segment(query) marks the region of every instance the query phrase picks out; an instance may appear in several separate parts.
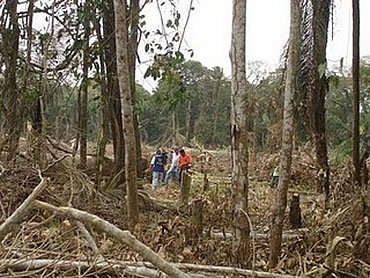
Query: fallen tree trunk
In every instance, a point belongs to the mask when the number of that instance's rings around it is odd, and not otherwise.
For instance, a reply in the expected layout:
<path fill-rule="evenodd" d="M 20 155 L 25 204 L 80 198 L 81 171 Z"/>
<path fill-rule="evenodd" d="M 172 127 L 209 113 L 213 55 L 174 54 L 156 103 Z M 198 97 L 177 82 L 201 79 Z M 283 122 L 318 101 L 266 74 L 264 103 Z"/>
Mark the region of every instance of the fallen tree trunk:
<path fill-rule="evenodd" d="M 134 275 L 143 275 L 146 277 L 163 277 L 163 273 L 153 270 L 154 265 L 147 262 L 127 262 L 113 261 L 99 262 L 79 261 L 44 259 L 13 259 L 7 260 L 0 260 L 0 267 L 4 266 L 5 267 L 20 271 L 29 270 L 29 271 L 43 268 L 52 267 L 64 270 L 69 270 L 72 268 L 81 268 L 86 269 L 90 268 L 96 270 L 106 269 L 107 271 L 124 270 L 129 274 Z M 273 278 L 298 278 L 300 277 L 289 275 L 258 271 L 229 267 L 201 265 L 182 263 L 169 264 L 179 269 L 186 270 L 190 272 L 201 272 L 204 274 L 194 273 L 189 273 L 189 277 L 198 278 L 215 277 L 227 275 L 239 275 L 248 277 Z"/>
<path fill-rule="evenodd" d="M 302 239 L 303 238 L 305 234 L 309 232 L 309 228 L 303 228 L 299 229 L 293 230 L 288 230 L 283 233 L 282 238 L 282 239 L 286 241 Z M 210 233 L 210 237 L 214 239 L 219 239 L 224 240 L 233 239 L 234 235 L 230 232 L 224 232 L 218 231 L 220 232 L 211 231 Z M 269 234 L 265 233 L 256 233 L 255 235 L 255 239 L 258 240 L 268 240 L 269 238 Z"/>
<path fill-rule="evenodd" d="M 171 277 L 186 278 L 192 278 L 189 275 L 181 271 L 172 265 L 167 262 L 147 246 L 138 240 L 128 231 L 123 231 L 107 221 L 104 220 L 95 215 L 69 207 L 56 207 L 50 204 L 44 202 L 38 201 L 33 202 L 35 203 L 36 207 L 44 209 L 79 221 L 86 222 L 100 230 L 117 239 L 124 244 L 137 252 L 146 259 L 159 269 Z"/>

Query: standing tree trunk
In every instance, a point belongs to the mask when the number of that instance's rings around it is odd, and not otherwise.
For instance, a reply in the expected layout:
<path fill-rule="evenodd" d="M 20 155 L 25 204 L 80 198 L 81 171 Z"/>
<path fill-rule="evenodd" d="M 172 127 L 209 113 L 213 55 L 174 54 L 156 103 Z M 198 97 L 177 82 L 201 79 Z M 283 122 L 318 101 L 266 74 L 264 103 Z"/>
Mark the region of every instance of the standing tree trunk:
<path fill-rule="evenodd" d="M 37 93 L 34 97 L 32 106 L 30 108 L 30 116 L 32 125 L 32 129 L 30 133 L 30 141 L 29 143 L 32 148 L 33 157 L 34 161 L 39 167 L 43 167 L 41 155 L 42 151 L 42 131 L 43 123 L 41 109 L 41 97 L 44 86 L 41 86 L 41 90 L 37 90 Z M 23 91 L 31 90 L 30 86 L 32 86 L 30 82 L 31 77 L 30 73 L 31 67 L 33 31 L 34 0 L 30 0 L 28 5 L 27 16 L 27 52 L 25 67 L 25 72 L 23 80 Z M 47 53 L 43 54 L 44 59 L 43 64 L 45 63 L 45 59 L 47 59 Z M 41 85 L 45 84 L 44 83 L 44 78 L 42 77 Z M 47 52 L 47 48 L 48 47 L 44 48 L 44 52 Z M 44 44 L 47 45 L 47 43 Z M 45 65 L 44 68 L 45 71 Z"/>
<path fill-rule="evenodd" d="M 316 159 L 320 168 L 317 183 L 317 189 L 320 193 L 324 190 L 327 201 L 329 193 L 329 174 L 328 155 L 326 138 L 325 117 L 325 101 L 328 88 L 328 82 L 325 74 L 326 64 L 326 57 L 327 37 L 331 0 L 312 0 L 312 27 L 313 43 L 310 48 L 310 57 L 312 57 L 311 65 L 309 68 L 309 76 L 313 78 L 309 81 L 310 101 L 310 127 L 315 147 Z"/>
<path fill-rule="evenodd" d="M 233 13 L 232 26 L 232 35 L 230 55 L 232 72 L 231 118 L 231 132 L 232 140 L 231 144 L 232 170 L 232 209 L 233 213 L 232 224 L 235 230 L 235 239 L 233 251 L 236 262 L 245 266 L 249 264 L 250 258 L 250 228 L 247 216 L 248 210 L 248 148 L 247 115 L 247 106 L 246 65 L 245 47 L 246 21 L 246 0 L 233 0 L 233 4 L 232 9 Z"/>
<path fill-rule="evenodd" d="M 101 91 L 101 98 L 100 119 L 98 131 L 97 142 L 97 147 L 95 171 L 95 183 L 98 188 L 100 186 L 103 173 L 103 169 L 104 157 L 109 134 L 109 125 L 107 124 L 109 121 L 109 104 L 107 88 L 107 80 L 106 76 L 107 74 L 105 65 L 104 48 L 105 41 L 104 41 L 101 30 L 101 25 L 99 20 L 94 20 L 94 23 L 98 41 L 99 41 L 99 52 L 100 72 L 100 76 L 99 80 Z M 98 8 L 97 13 L 101 12 Z"/>
<path fill-rule="evenodd" d="M 141 142 L 139 126 L 139 122 L 135 107 L 136 91 L 136 82 L 135 78 L 136 64 L 136 55 L 139 42 L 138 39 L 138 31 L 140 14 L 140 5 L 139 0 L 131 0 L 130 9 L 130 33 L 129 40 L 130 48 L 129 55 L 130 77 L 130 83 L 132 95 L 132 104 L 134 108 L 134 125 L 135 129 L 136 151 L 136 157 L 137 161 L 142 157 Z"/>
<path fill-rule="evenodd" d="M 353 97 L 352 101 L 353 117 L 352 135 L 353 145 L 353 183 L 356 185 L 361 185 L 360 170 L 360 155 L 359 144 L 360 146 L 359 137 L 360 139 L 359 130 L 359 121 L 360 123 L 359 114 L 359 102 L 360 97 L 359 84 L 359 46 L 359 33 L 360 23 L 359 4 L 359 0 L 352 0 L 353 10 L 353 49 L 352 72 L 352 83 Z"/>
<path fill-rule="evenodd" d="M 124 134 L 125 138 L 125 171 L 128 206 L 128 213 L 129 225 L 132 231 L 139 220 L 139 214 L 137 194 L 137 187 L 136 180 L 137 176 L 136 161 L 136 147 L 135 138 L 134 117 L 129 68 L 128 57 L 128 31 L 126 17 L 127 5 L 126 0 L 114 0 L 116 35 L 117 57 L 117 69 L 120 93 L 123 111 Z"/>
<path fill-rule="evenodd" d="M 83 9 L 85 14 L 83 23 L 84 31 L 84 37 L 83 60 L 83 73 L 82 90 L 81 97 L 80 120 L 80 125 L 79 129 L 80 135 L 80 167 L 85 170 L 87 165 L 87 141 L 88 119 L 88 76 L 90 64 L 89 57 L 89 49 L 90 27 L 90 12 L 89 3 L 87 0 Z"/>
<path fill-rule="evenodd" d="M 112 172 L 112 180 L 115 176 L 118 184 L 122 184 L 125 180 L 124 170 L 125 150 L 121 109 L 121 100 L 117 76 L 116 42 L 115 39 L 114 27 L 115 22 L 113 0 L 108 0 L 108 1 L 104 9 L 103 28 L 104 34 L 104 41 L 106 42 L 105 53 L 105 64 L 107 75 L 107 91 L 109 94 L 109 101 L 111 124 L 111 129 L 114 153 L 114 160 L 115 166 Z"/>
<path fill-rule="evenodd" d="M 189 145 L 193 136 L 194 117 L 193 112 L 192 114 L 193 108 L 192 100 L 190 98 L 187 105 L 186 122 L 186 129 L 185 135 L 186 141 Z"/>
<path fill-rule="evenodd" d="M 6 0 L 5 7 L 7 16 L 1 20 L 6 20 L 8 17 L 8 22 L 3 22 L 3 26 L 7 26 L 1 31 L 3 48 L 5 53 L 4 58 L 5 63 L 4 82 L 4 90 L 5 108 L 7 140 L 8 151 L 7 160 L 10 161 L 14 159 L 18 146 L 20 134 L 20 128 L 21 124 L 19 104 L 19 93 L 17 87 L 17 79 L 16 75 L 17 69 L 17 63 L 19 44 L 19 32 L 17 9 L 18 4 L 17 0 Z"/>
<path fill-rule="evenodd" d="M 217 77 L 219 77 L 216 82 L 216 87 L 214 91 L 213 99 L 214 115 L 213 126 L 212 139 L 212 143 L 215 147 L 216 144 L 217 134 L 217 129 L 219 113 L 219 108 L 218 110 L 219 104 L 219 100 L 218 102 L 221 87 L 222 81 L 222 75 Z"/>
<path fill-rule="evenodd" d="M 284 112 L 283 117 L 282 145 L 280 167 L 280 177 L 275 202 L 272 213 L 272 221 L 270 229 L 270 253 L 269 268 L 275 268 L 279 260 L 281 252 L 282 233 L 285 213 L 287 204 L 287 194 L 290 177 L 292 156 L 294 123 L 294 100 L 299 51 L 299 42 L 301 17 L 300 0 L 291 0 L 290 32 L 288 56 L 286 81 L 285 86 Z"/>

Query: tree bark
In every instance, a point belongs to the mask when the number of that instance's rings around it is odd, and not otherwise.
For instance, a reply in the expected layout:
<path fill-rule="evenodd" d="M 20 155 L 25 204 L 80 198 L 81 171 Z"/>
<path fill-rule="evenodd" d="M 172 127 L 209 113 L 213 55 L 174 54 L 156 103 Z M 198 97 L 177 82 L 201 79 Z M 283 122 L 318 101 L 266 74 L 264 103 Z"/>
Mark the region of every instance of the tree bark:
<path fill-rule="evenodd" d="M 90 11 L 89 3 L 87 0 L 83 8 L 84 16 L 83 22 L 84 34 L 83 62 L 83 73 L 81 101 L 80 116 L 80 123 L 81 125 L 79 129 L 80 135 L 80 165 L 81 169 L 85 170 L 87 165 L 87 141 L 88 119 L 88 77 L 90 64 L 89 57 L 89 49 L 90 27 L 90 15 L 89 17 Z"/>
<path fill-rule="evenodd" d="M 193 136 L 194 117 L 192 110 L 193 107 L 192 100 L 190 99 L 187 104 L 186 123 L 186 131 L 185 135 L 186 141 L 189 145 Z"/>
<path fill-rule="evenodd" d="M 43 152 L 42 147 L 42 136 L 43 124 L 41 102 L 41 96 L 43 93 L 44 86 L 43 85 L 45 82 L 44 78 L 42 77 L 42 86 L 41 90 L 37 90 L 37 95 L 35 95 L 33 100 L 33 104 L 30 110 L 30 115 L 32 126 L 31 134 L 30 139 L 30 145 L 33 146 L 32 150 L 34 161 L 39 167 L 43 167 L 42 162 L 43 159 L 41 153 Z M 25 73 L 23 83 L 23 91 L 31 90 L 30 86 L 32 86 L 30 83 L 31 75 L 30 77 L 31 63 L 32 46 L 33 36 L 33 26 L 34 4 L 35 0 L 30 0 L 28 5 L 27 18 L 27 52 L 25 68 Z M 45 59 L 47 59 L 47 52 L 48 46 L 44 50 L 44 62 L 43 60 L 44 69 L 45 71 Z M 45 44 L 48 45 L 48 43 Z"/>
<path fill-rule="evenodd" d="M 19 34 L 20 32 L 18 24 L 17 8 L 18 4 L 17 0 L 7 0 L 5 7 L 8 18 L 8 22 L 7 27 L 1 30 L 4 50 L 5 55 L 4 59 L 5 63 L 4 82 L 4 93 L 7 112 L 5 110 L 6 122 L 7 141 L 8 151 L 7 160 L 10 161 L 14 159 L 18 147 L 18 143 L 20 135 L 20 129 L 21 123 L 20 114 L 19 95 L 17 87 L 17 79 L 16 75 L 19 44 Z M 6 23 L 4 22 L 4 27 Z"/>
<path fill-rule="evenodd" d="M 218 110 L 219 104 L 218 106 L 219 100 L 218 102 L 219 97 L 222 80 L 222 76 L 219 77 L 221 78 L 216 81 L 216 87 L 214 93 L 213 99 L 214 115 L 213 127 L 212 138 L 212 143 L 214 147 L 216 144 L 217 133 L 217 129 L 219 114 L 219 108 Z"/>
<path fill-rule="evenodd" d="M 359 68 L 360 56 L 359 41 L 360 33 L 359 35 L 360 21 L 359 4 L 359 0 L 352 0 L 353 10 L 353 47 L 352 70 L 352 88 L 353 92 L 352 107 L 353 119 L 352 130 L 353 152 L 352 158 L 353 162 L 353 183 L 359 186 L 361 185 L 360 170 L 360 142 L 359 123 L 360 125 L 359 112 L 360 93 L 359 84 Z"/>
<path fill-rule="evenodd" d="M 106 77 L 107 73 L 105 64 L 104 47 L 105 42 L 102 35 L 100 21 L 96 20 L 94 21 L 98 42 L 99 40 L 99 47 L 100 76 L 99 80 L 101 91 L 101 100 L 100 117 L 98 133 L 97 140 L 97 152 L 95 170 L 95 183 L 98 188 L 101 184 L 101 180 L 106 146 L 108 142 L 109 130 L 107 123 L 109 122 L 109 102 L 107 88 L 107 79 Z M 96 11 L 100 13 L 100 10 Z"/>
<path fill-rule="evenodd" d="M 137 185 L 136 181 L 137 177 L 136 158 L 136 147 L 134 121 L 134 117 L 129 67 L 128 58 L 128 40 L 127 11 L 127 5 L 126 0 L 114 0 L 116 35 L 117 57 L 117 69 L 121 99 L 123 111 L 123 115 L 125 143 L 125 171 L 127 195 L 127 205 L 129 224 L 132 231 L 139 220 L 139 213 L 137 191 Z"/>
<path fill-rule="evenodd" d="M 231 60 L 232 75 L 231 116 L 231 136 L 232 140 L 231 144 L 232 170 L 232 198 L 231 202 L 232 206 L 232 224 L 235 230 L 235 240 L 233 248 L 233 253 L 237 263 L 245 266 L 249 264 L 251 255 L 250 252 L 250 229 L 247 217 L 248 209 L 248 143 L 247 120 L 247 110 L 248 106 L 247 97 L 246 74 L 245 38 L 246 30 L 246 0 L 233 0 L 232 10 L 233 14 L 232 25 L 232 35 L 230 56 Z"/>
<path fill-rule="evenodd" d="M 296 80 L 299 52 L 299 42 L 301 17 L 300 0 L 291 0 L 290 32 L 288 56 L 286 81 L 285 86 L 284 112 L 283 117 L 282 145 L 280 161 L 280 175 L 275 202 L 272 213 L 272 220 L 270 230 L 270 249 L 269 268 L 275 268 L 280 258 L 281 250 L 282 234 L 285 212 L 287 204 L 287 192 L 290 179 L 293 143 L 294 119 L 294 100 Z"/>

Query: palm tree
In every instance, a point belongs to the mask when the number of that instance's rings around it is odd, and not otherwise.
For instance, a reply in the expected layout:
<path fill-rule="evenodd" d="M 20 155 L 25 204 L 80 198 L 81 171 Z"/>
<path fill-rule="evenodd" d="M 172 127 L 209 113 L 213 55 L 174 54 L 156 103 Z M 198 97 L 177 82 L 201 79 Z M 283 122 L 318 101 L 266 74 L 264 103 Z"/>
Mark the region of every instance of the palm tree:
<path fill-rule="evenodd" d="M 318 171 L 317 189 L 321 193 L 324 188 L 326 197 L 328 197 L 329 191 L 329 174 L 328 155 L 326 138 L 325 117 L 325 100 L 328 87 L 328 82 L 325 74 L 326 64 L 326 52 L 328 27 L 330 12 L 331 0 L 305 0 L 303 6 L 303 12 L 301 42 L 301 85 L 305 98 L 307 110 L 307 116 L 308 126 L 311 132 L 311 139 L 314 145 Z"/>

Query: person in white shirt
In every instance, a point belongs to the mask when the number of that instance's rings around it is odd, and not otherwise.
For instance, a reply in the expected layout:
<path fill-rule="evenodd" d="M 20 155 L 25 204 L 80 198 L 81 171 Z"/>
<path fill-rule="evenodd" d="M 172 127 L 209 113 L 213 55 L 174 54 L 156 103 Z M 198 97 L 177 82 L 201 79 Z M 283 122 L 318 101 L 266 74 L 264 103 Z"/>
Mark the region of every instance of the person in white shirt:
<path fill-rule="evenodd" d="M 169 169 L 166 174 L 164 182 L 167 186 L 171 177 L 172 177 L 176 180 L 178 164 L 179 155 L 179 148 L 175 146 L 174 148 L 173 146 L 173 151 L 171 157 L 171 165 Z"/>

